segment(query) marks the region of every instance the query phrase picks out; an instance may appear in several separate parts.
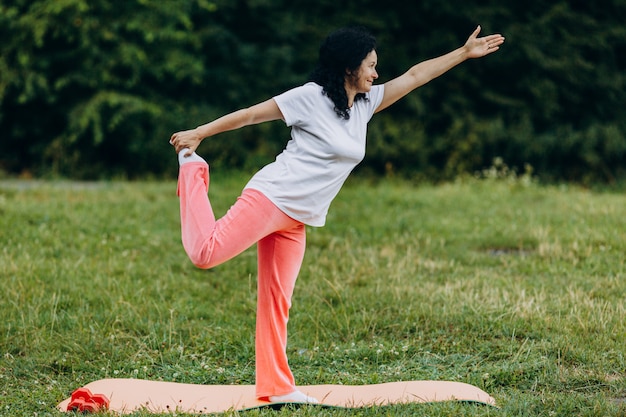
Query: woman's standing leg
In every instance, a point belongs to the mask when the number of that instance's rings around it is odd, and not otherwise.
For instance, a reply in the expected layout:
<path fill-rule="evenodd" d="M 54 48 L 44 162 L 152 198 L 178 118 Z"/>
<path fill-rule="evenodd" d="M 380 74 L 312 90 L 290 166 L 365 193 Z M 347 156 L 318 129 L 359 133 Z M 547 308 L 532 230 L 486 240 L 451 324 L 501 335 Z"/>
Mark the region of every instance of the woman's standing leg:
<path fill-rule="evenodd" d="M 287 336 L 287 325 L 292 296 L 296 280 L 299 273 L 304 255 L 306 243 L 306 230 L 303 224 L 294 221 L 294 227 L 269 235 L 258 242 L 258 289 L 256 339 L 256 389 L 257 397 L 262 398 L 291 393 L 296 390 L 293 376 L 289 366 L 286 354 Z"/>
<path fill-rule="evenodd" d="M 178 193 L 180 197 L 182 240 L 187 253 L 194 264 L 202 268 L 213 267 L 235 256 L 258 241 L 258 308 L 256 345 L 257 365 L 257 393 L 259 397 L 271 397 L 295 393 L 294 379 L 286 358 L 287 324 L 294 286 L 303 260 L 306 242 L 305 226 L 285 214 L 259 191 L 246 189 L 225 216 L 216 221 L 207 193 L 209 181 L 208 164 L 194 153 L 194 160 L 181 163 L 178 187 Z M 288 401 L 317 402 L 316 400 L 296 391 L 296 395 L 290 395 Z"/>

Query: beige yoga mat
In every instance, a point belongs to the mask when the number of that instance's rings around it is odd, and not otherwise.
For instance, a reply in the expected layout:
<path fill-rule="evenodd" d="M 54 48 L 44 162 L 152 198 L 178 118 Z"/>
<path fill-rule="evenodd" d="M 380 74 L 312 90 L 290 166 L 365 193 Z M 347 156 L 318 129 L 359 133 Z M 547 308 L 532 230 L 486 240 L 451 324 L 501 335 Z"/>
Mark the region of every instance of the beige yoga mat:
<path fill-rule="evenodd" d="M 95 412 L 107 409 L 122 414 L 143 410 L 158 413 L 169 412 L 210 413 L 219 413 L 231 410 L 243 410 L 262 407 L 279 407 L 281 403 L 271 403 L 258 400 L 255 395 L 254 385 L 202 385 L 134 379 L 105 379 L 92 382 L 76 390 L 71 397 L 61 402 L 57 407 L 62 411 L 72 411 Z M 408 403 L 422 403 L 448 401 L 466 401 L 495 406 L 495 400 L 481 389 L 465 383 L 445 381 L 404 381 L 367 385 L 326 385 L 298 386 L 300 391 L 319 400 L 321 406 L 348 408 L 357 408 Z"/>

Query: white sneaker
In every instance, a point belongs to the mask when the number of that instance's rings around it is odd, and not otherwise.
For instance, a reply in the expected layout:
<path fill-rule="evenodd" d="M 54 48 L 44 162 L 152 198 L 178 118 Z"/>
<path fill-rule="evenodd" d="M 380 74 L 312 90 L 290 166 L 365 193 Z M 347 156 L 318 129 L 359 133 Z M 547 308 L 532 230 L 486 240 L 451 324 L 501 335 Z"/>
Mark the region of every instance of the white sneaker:
<path fill-rule="evenodd" d="M 178 154 L 178 156 L 179 164 L 182 165 L 186 163 L 193 162 L 202 162 L 206 163 L 206 161 L 201 157 L 194 152 L 188 157 L 185 157 L 185 154 L 190 150 L 187 148 L 181 150 Z"/>
<path fill-rule="evenodd" d="M 308 396 L 300 391 L 297 390 L 285 395 L 277 395 L 269 397 L 270 402 L 283 403 L 304 403 L 317 404 L 320 402 L 316 398 Z"/>

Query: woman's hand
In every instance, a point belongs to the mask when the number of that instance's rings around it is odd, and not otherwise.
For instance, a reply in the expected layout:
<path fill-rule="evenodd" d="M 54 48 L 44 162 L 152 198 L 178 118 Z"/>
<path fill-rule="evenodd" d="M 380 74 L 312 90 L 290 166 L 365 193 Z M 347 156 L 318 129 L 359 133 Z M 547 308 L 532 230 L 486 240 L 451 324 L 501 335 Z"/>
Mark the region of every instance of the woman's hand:
<path fill-rule="evenodd" d="M 172 135 L 170 140 L 170 144 L 173 145 L 177 153 L 186 148 L 190 149 L 185 155 L 185 157 L 189 156 L 196 150 L 203 139 L 196 128 L 192 130 L 189 130 L 177 132 Z"/>
<path fill-rule="evenodd" d="M 481 28 L 479 25 L 474 32 L 470 36 L 464 46 L 468 58 L 478 58 L 492 53 L 498 50 L 500 45 L 504 43 L 505 39 L 501 34 L 494 34 L 487 36 L 478 38 Z"/>

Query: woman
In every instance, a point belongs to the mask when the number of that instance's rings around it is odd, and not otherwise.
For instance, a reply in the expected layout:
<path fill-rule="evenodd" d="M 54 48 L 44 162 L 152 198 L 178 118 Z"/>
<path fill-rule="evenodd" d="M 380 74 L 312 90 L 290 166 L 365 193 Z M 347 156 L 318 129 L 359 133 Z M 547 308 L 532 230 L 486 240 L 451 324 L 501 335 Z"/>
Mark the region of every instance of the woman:
<path fill-rule="evenodd" d="M 318 64 L 307 83 L 254 106 L 233 112 L 192 130 L 174 133 L 170 140 L 178 154 L 180 166 L 178 185 L 183 246 L 193 263 L 200 268 L 211 268 L 224 262 L 257 243 L 258 263 L 258 294 L 256 336 L 256 394 L 259 399 L 275 402 L 288 401 L 313 403 L 318 401 L 297 390 L 286 356 L 288 314 L 295 282 L 301 266 L 305 249 L 305 225 L 320 227 L 324 225 L 328 208 L 349 174 L 364 157 L 367 123 L 374 114 L 388 107 L 410 92 L 444 73 L 467 59 L 481 57 L 497 51 L 505 39 L 497 34 L 479 38 L 480 25 L 471 35 L 463 46 L 444 55 L 415 65 L 404 74 L 381 85 L 375 85 L 377 58 L 375 38 L 363 29 L 344 28 L 330 34 L 320 47 Z M 209 172 L 207 163 L 194 152 L 204 138 L 246 126 L 279 119 L 283 120 L 291 129 L 291 137 L 284 150 L 276 159 L 253 176 L 234 205 L 221 219 L 216 220 L 208 198 Z"/>

